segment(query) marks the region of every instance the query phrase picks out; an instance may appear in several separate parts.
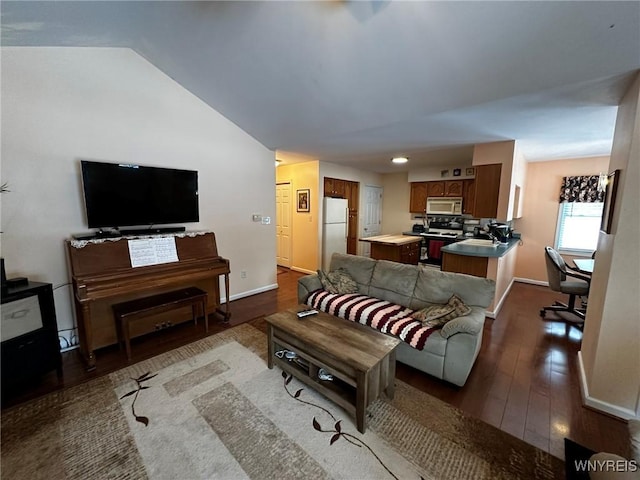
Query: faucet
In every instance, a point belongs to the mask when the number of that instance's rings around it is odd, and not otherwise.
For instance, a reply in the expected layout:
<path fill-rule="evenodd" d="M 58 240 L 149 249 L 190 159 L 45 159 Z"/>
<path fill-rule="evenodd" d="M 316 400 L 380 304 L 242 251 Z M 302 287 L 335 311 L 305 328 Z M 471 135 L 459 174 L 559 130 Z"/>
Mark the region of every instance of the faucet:
<path fill-rule="evenodd" d="M 487 232 L 486 235 L 492 240 L 492 244 L 499 243 L 498 238 L 490 232 Z"/>

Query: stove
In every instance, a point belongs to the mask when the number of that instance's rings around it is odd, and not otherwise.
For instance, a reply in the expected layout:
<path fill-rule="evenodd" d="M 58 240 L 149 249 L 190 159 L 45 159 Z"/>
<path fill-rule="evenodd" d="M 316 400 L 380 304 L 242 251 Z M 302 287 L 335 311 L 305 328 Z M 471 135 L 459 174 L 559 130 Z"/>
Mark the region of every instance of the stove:
<path fill-rule="evenodd" d="M 429 219 L 429 228 L 425 232 L 420 234 L 423 239 L 420 258 L 420 263 L 435 266 L 440 266 L 442 262 L 441 247 L 455 242 L 457 237 L 463 234 L 463 227 L 456 217 L 434 217 Z"/>
<path fill-rule="evenodd" d="M 454 217 L 432 217 L 429 222 L 429 229 L 421 235 L 425 235 L 423 236 L 446 238 L 454 238 L 463 234 L 462 224 Z"/>
<path fill-rule="evenodd" d="M 455 238 L 464 232 L 461 230 L 440 229 L 434 228 L 428 228 L 428 232 L 424 232 L 420 234 L 421 236 L 430 237 L 451 238 Z"/>

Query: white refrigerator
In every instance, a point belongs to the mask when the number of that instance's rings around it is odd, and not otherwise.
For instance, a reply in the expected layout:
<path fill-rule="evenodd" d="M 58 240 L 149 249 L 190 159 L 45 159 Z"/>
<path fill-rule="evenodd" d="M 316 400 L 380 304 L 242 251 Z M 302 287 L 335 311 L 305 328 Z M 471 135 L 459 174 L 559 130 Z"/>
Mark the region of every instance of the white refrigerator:
<path fill-rule="evenodd" d="M 348 200 L 337 198 L 325 197 L 323 208 L 323 246 L 322 250 L 323 254 L 323 270 L 328 271 L 331 258 L 333 252 L 346 253 L 347 249 L 348 219 Z"/>

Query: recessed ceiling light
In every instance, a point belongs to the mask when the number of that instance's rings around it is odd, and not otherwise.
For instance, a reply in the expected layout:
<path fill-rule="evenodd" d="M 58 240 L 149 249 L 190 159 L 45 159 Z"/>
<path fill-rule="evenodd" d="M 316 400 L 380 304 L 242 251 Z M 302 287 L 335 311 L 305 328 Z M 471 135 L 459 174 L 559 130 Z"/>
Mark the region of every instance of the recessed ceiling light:
<path fill-rule="evenodd" d="M 396 164 L 403 164 L 408 162 L 408 158 L 404 157 L 393 157 L 391 161 Z"/>

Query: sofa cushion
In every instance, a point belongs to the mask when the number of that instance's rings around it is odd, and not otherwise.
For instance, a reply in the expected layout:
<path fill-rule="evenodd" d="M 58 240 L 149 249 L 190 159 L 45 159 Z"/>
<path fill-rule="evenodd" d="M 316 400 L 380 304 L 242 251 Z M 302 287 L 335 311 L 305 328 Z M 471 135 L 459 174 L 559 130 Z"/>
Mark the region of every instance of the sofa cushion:
<path fill-rule="evenodd" d="M 318 269 L 317 274 L 324 289 L 331 293 L 343 294 L 348 293 L 354 293 L 358 292 L 358 285 L 349 274 L 349 273 L 342 269 L 338 269 L 327 273 Z"/>
<path fill-rule="evenodd" d="M 358 294 L 332 294 L 324 290 L 319 290 L 310 294 L 307 300 L 307 304 L 312 307 L 338 317 L 372 327 L 384 333 L 395 336 L 416 349 L 422 350 L 429 336 L 439 328 L 424 327 L 420 322 L 409 317 L 413 311 L 405 307 L 386 301 Z"/>
<path fill-rule="evenodd" d="M 409 307 L 418 275 L 419 267 L 412 265 L 405 264 L 383 260 L 378 260 L 372 277 L 368 295 L 398 304 L 404 306 Z M 435 303 L 445 303 L 446 299 L 442 302 L 432 302 Z"/>
<path fill-rule="evenodd" d="M 455 293 L 466 305 L 487 308 L 493 300 L 495 291 L 495 282 L 489 279 L 462 274 L 441 271 L 426 267 L 418 267 L 419 273 L 413 293 L 412 303 L 406 305 L 415 310 L 422 308 L 430 304 L 445 304 Z"/>

